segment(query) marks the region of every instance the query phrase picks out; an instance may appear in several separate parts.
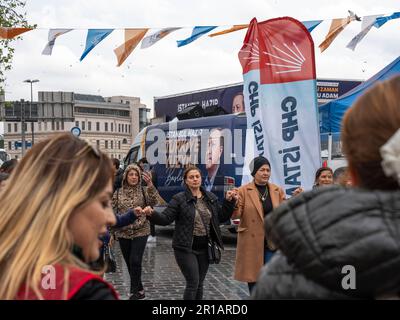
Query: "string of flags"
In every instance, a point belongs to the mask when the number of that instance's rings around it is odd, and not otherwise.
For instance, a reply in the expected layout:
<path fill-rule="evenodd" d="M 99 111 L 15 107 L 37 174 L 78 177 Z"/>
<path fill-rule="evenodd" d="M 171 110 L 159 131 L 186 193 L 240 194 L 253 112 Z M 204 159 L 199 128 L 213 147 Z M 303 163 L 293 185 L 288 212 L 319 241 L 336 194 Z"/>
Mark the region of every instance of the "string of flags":
<path fill-rule="evenodd" d="M 395 12 L 391 14 L 382 14 L 359 17 L 349 9 L 349 14 L 346 18 L 332 19 L 329 31 L 322 43 L 319 46 L 321 52 L 325 51 L 332 43 L 335 39 L 344 29 L 349 24 L 354 21 L 361 21 L 361 31 L 350 41 L 346 47 L 354 51 L 356 47 L 365 37 L 372 27 L 379 28 L 391 20 L 400 18 L 400 12 Z M 124 29 L 125 33 L 125 42 L 115 49 L 114 52 L 117 58 L 117 66 L 121 66 L 141 41 L 141 49 L 149 48 L 173 32 L 183 28 L 181 27 L 169 27 L 153 32 L 148 35 L 150 28 L 136 28 Z M 88 29 L 86 40 L 86 46 L 80 58 L 80 62 L 86 57 L 93 48 L 111 34 L 115 29 Z M 179 48 L 193 42 L 204 35 L 221 26 L 195 26 L 192 31 L 191 35 L 185 39 L 176 41 Z M 56 39 L 65 34 L 75 29 L 49 29 L 48 37 L 48 41 L 42 52 L 43 55 L 51 55 Z M 0 27 L 0 39 L 11 39 L 34 29 L 30 28 L 14 28 Z M 249 24 L 242 24 L 240 25 L 234 25 L 228 29 L 212 33 L 207 36 L 212 37 L 223 35 L 243 29 L 248 28 Z M 302 22 L 310 33 L 325 20 L 312 20 Z"/>

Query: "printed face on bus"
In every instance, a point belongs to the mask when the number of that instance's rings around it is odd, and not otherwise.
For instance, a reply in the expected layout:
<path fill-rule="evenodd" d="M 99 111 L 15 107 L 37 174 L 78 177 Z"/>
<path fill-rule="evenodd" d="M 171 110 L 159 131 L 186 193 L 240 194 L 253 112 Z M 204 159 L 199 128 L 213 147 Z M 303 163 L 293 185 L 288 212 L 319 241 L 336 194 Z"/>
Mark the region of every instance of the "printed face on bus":
<path fill-rule="evenodd" d="M 212 130 L 208 140 L 205 163 L 206 167 L 207 170 L 220 163 L 220 158 L 222 154 L 223 150 L 223 146 L 221 143 L 221 131 L 217 129 L 216 130 Z"/>
<path fill-rule="evenodd" d="M 233 98 L 232 107 L 232 113 L 245 112 L 244 100 L 244 96 L 242 94 L 238 94 Z"/>

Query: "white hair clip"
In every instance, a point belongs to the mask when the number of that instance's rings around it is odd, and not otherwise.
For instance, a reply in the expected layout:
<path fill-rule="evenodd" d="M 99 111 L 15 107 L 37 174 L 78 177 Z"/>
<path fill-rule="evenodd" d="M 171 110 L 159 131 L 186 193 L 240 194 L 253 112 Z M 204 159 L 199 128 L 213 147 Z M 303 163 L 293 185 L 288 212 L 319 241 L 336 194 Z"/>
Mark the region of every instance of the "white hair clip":
<path fill-rule="evenodd" d="M 395 178 L 400 185 L 400 129 L 398 129 L 394 135 L 380 148 L 380 152 L 382 159 L 381 165 L 386 176 Z"/>

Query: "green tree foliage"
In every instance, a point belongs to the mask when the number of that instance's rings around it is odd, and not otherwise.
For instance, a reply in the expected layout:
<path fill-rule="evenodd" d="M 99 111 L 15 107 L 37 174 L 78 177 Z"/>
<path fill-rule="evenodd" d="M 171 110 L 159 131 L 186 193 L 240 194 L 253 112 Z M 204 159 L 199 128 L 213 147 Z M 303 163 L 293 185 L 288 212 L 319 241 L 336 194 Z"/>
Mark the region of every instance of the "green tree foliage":
<path fill-rule="evenodd" d="M 16 0 L 0 0 L 0 27 L 26 27 L 35 28 L 37 25 L 29 25 L 26 19 L 26 12 L 21 12 L 25 6 L 26 1 Z M 22 37 L 18 37 L 13 39 L 0 39 L 0 94 L 2 93 L 4 86 L 5 76 L 5 72 L 11 69 L 12 65 L 12 60 L 14 52 L 14 48 L 12 46 L 12 42 Z"/>

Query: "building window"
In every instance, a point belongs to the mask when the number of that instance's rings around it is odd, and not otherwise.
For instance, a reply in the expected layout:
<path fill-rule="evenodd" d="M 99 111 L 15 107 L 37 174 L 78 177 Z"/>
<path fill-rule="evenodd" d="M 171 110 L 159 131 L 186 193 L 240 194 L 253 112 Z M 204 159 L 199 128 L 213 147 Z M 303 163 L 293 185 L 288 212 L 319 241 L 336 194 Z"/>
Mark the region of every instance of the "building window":
<path fill-rule="evenodd" d="M 106 123 L 108 122 L 104 123 L 104 129 L 107 133 L 108 129 L 108 123 Z"/>
<path fill-rule="evenodd" d="M 125 124 L 125 133 L 128 133 L 128 126 L 129 125 Z"/>
<path fill-rule="evenodd" d="M 79 121 L 75 121 L 75 126 L 78 127 L 79 127 Z"/>
<path fill-rule="evenodd" d="M 105 140 L 105 149 L 108 149 L 108 140 Z"/>
<path fill-rule="evenodd" d="M 100 123 L 98 122 L 96 122 L 96 131 L 100 131 Z"/>
<path fill-rule="evenodd" d="M 91 131 L 91 123 L 89 120 L 88 125 L 88 130 Z"/>
<path fill-rule="evenodd" d="M 14 132 L 18 132 L 18 124 L 16 123 L 14 123 Z"/>
<path fill-rule="evenodd" d="M 42 124 L 39 120 L 38 125 L 38 131 L 41 131 L 42 129 Z"/>
<path fill-rule="evenodd" d="M 118 141 L 118 145 L 119 145 L 118 149 L 121 149 L 121 141 Z"/>
<path fill-rule="evenodd" d="M 121 155 L 119 153 L 118 155 L 118 159 L 120 160 L 121 159 Z"/>
<path fill-rule="evenodd" d="M 8 131 L 10 134 L 11 130 L 12 127 L 10 123 L 8 125 Z"/>
<path fill-rule="evenodd" d="M 111 149 L 113 149 L 113 141 L 110 141 Z"/>
<path fill-rule="evenodd" d="M 100 140 L 96 140 L 96 144 L 99 149 L 100 147 Z"/>
<path fill-rule="evenodd" d="M 52 121 L 51 126 L 51 130 L 54 131 L 55 129 L 54 121 Z"/>
<path fill-rule="evenodd" d="M 25 121 L 24 125 L 24 129 L 26 133 L 28 131 L 27 128 L 27 124 Z"/>
<path fill-rule="evenodd" d="M 60 127 L 59 128 L 59 123 L 57 120 L 56 125 L 56 130 L 59 131 Z"/>
<path fill-rule="evenodd" d="M 61 128 L 63 132 L 64 130 L 64 122 L 62 120 L 61 124 Z"/>
<path fill-rule="evenodd" d="M 8 144 L 8 148 L 10 152 L 12 149 L 12 141 L 9 141 Z"/>
<path fill-rule="evenodd" d="M 128 133 L 131 133 L 131 125 L 128 126 L 129 130 Z"/>
<path fill-rule="evenodd" d="M 44 125 L 44 130 L 47 131 L 48 127 L 47 128 L 47 123 L 45 120 Z"/>
<path fill-rule="evenodd" d="M 85 129 L 86 125 L 85 127 L 85 123 L 86 122 L 82 121 L 82 130 L 87 130 Z"/>
<path fill-rule="evenodd" d="M 121 132 L 121 124 L 118 124 L 118 132 Z"/>
<path fill-rule="evenodd" d="M 111 123 L 111 132 L 115 131 L 114 130 L 114 125 L 115 124 Z"/>
<path fill-rule="evenodd" d="M 122 142 L 123 144 L 127 144 L 127 139 L 125 137 Z"/>

